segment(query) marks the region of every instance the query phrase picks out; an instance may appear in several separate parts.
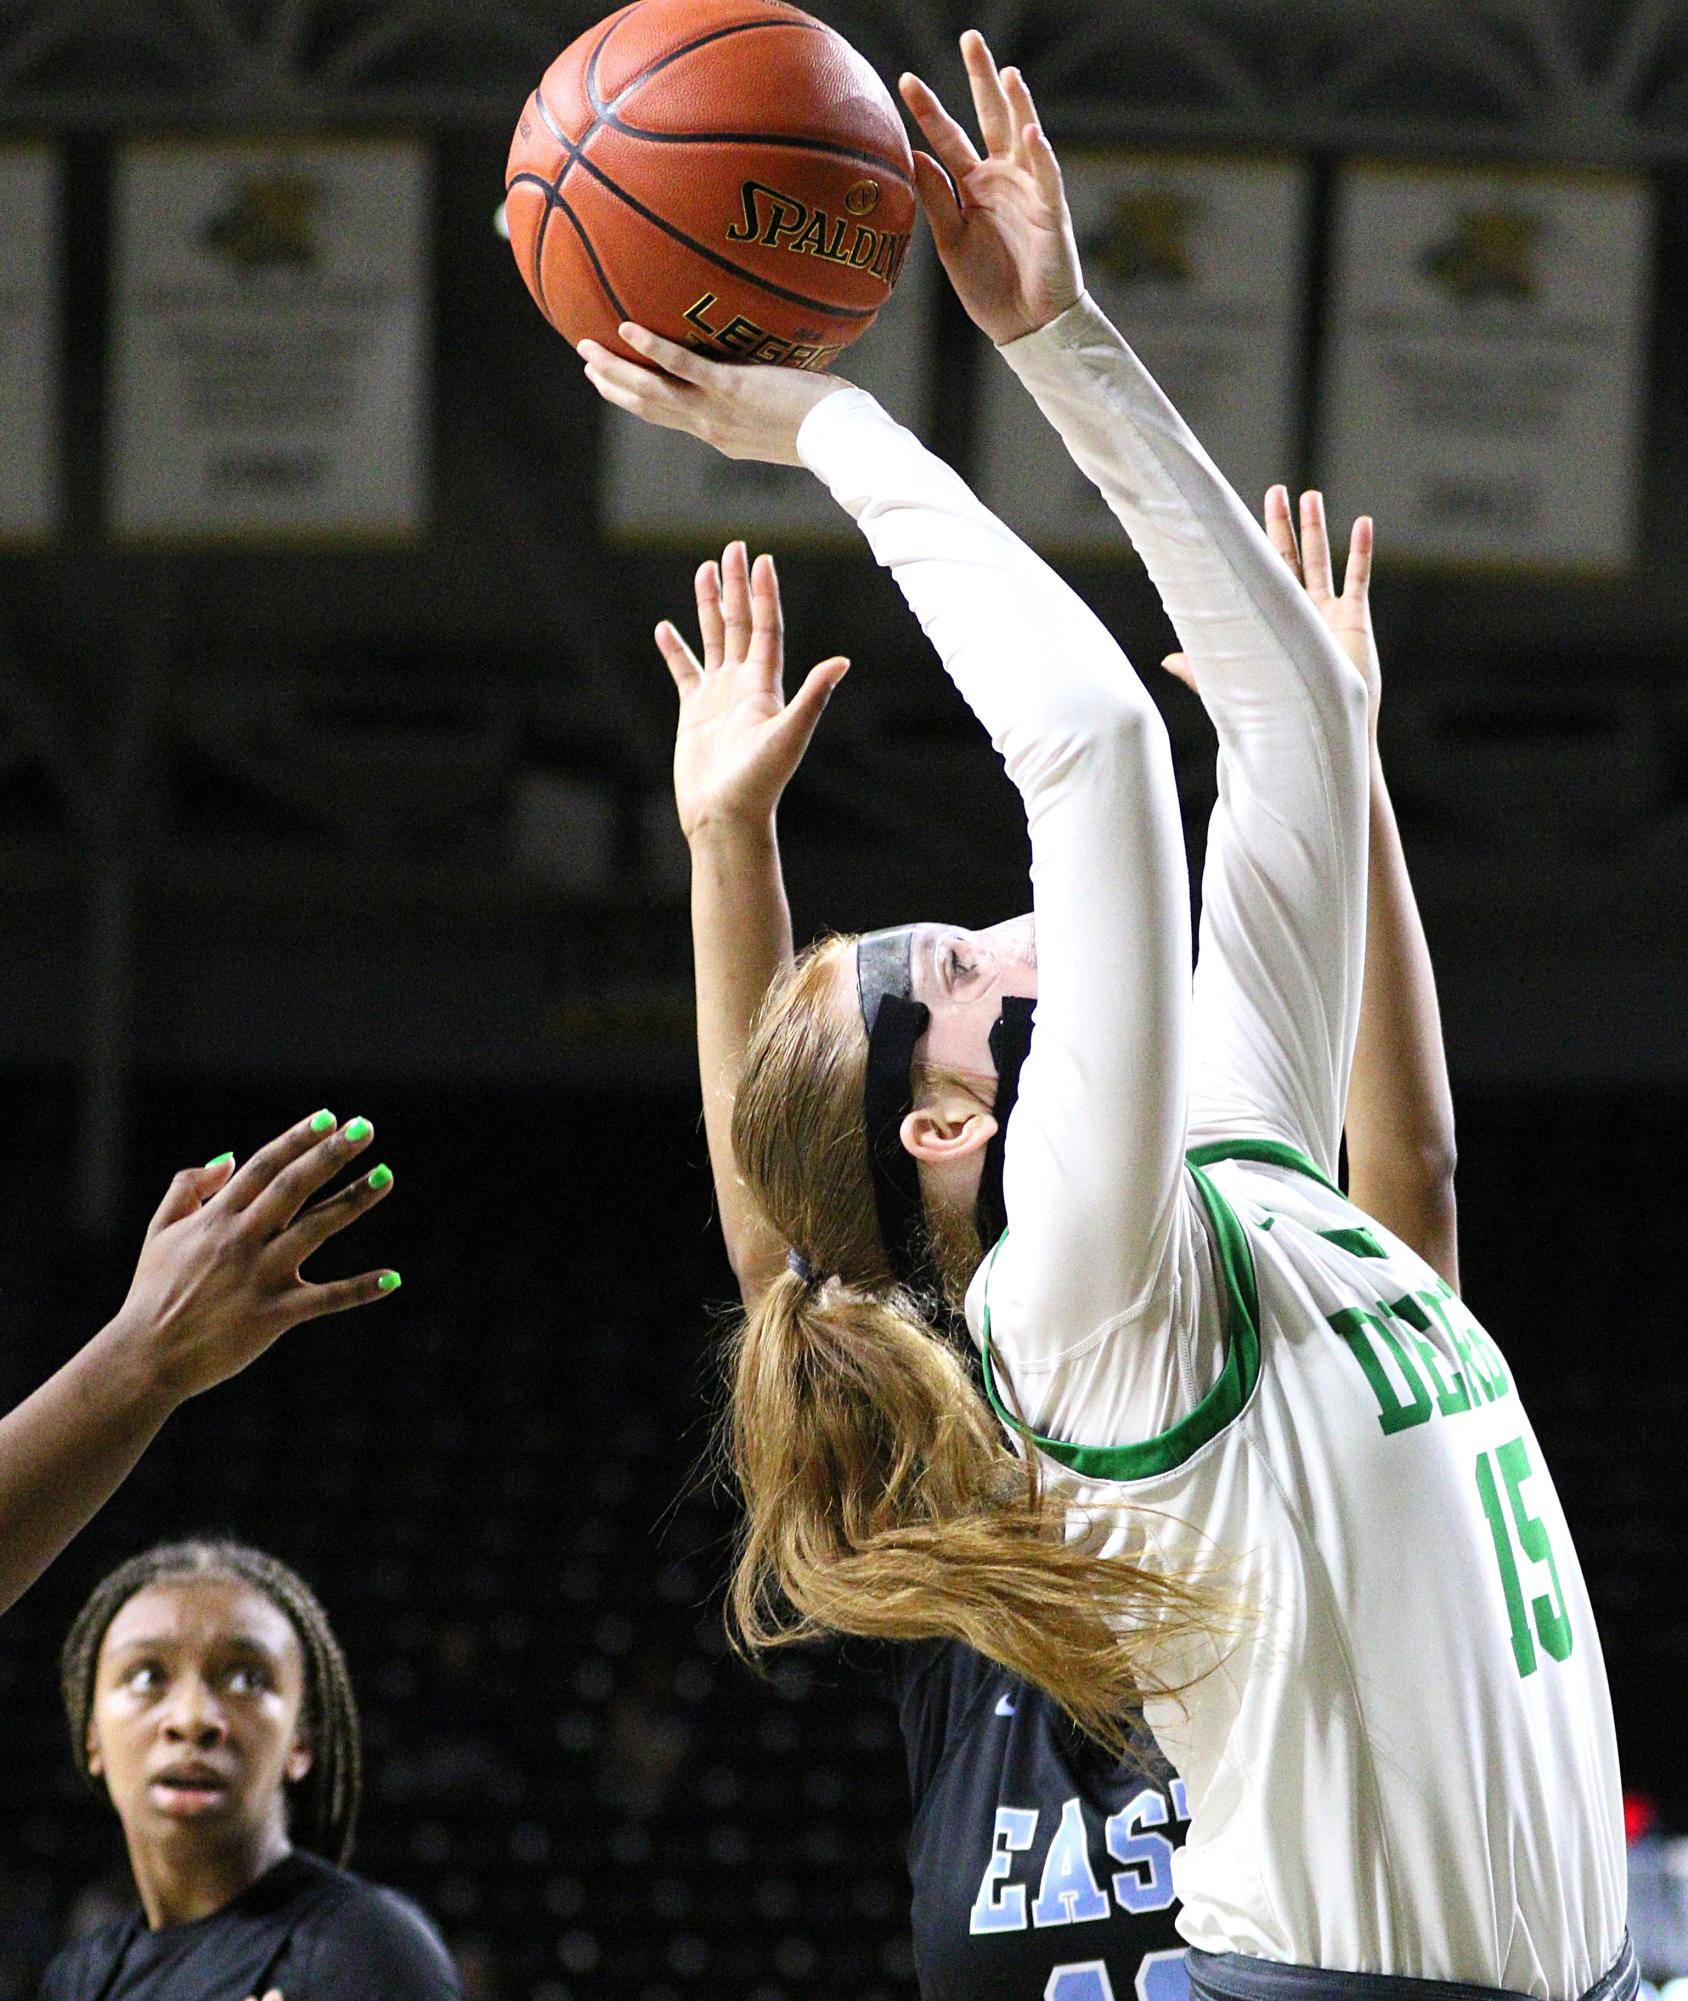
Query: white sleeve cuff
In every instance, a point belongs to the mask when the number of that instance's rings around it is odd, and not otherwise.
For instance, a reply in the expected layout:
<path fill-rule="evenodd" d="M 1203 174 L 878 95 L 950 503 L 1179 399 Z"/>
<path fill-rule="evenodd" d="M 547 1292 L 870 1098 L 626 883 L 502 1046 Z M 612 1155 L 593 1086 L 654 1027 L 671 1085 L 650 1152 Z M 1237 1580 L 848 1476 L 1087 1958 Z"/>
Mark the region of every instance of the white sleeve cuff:
<path fill-rule="evenodd" d="M 1098 341 L 1116 350 L 1124 345 L 1123 339 L 1087 291 L 1076 302 L 1043 327 L 1001 345 L 997 350 L 1018 374 L 1035 373 L 1040 364 L 1047 364 Z"/>
<path fill-rule="evenodd" d="M 883 425 L 896 428 L 894 422 L 869 393 L 853 385 L 845 384 L 819 401 L 804 418 L 797 435 L 796 448 L 801 461 L 826 484 L 835 487 L 859 454 L 871 451 L 872 434 Z"/>

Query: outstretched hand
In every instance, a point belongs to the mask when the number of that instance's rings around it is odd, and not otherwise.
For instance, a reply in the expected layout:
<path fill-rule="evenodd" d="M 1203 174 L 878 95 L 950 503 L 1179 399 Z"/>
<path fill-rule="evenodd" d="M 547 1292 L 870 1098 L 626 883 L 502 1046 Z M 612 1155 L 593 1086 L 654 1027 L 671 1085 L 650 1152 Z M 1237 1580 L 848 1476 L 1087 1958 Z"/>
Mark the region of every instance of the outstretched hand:
<path fill-rule="evenodd" d="M 671 621 L 659 623 L 654 637 L 679 693 L 679 713 L 674 762 L 675 803 L 688 842 L 709 826 L 732 824 L 769 826 L 780 797 L 806 751 L 830 695 L 849 667 L 838 655 L 813 667 L 789 702 L 783 692 L 783 620 L 774 558 L 763 554 L 750 566 L 744 542 L 733 542 L 719 564 L 704 562 L 694 580 L 703 654 L 701 663 Z"/>
<path fill-rule="evenodd" d="M 620 338 L 650 365 L 628 361 L 594 341 L 584 340 L 579 345 L 587 379 L 604 400 L 648 422 L 694 435 L 729 458 L 795 465 L 802 463 L 795 445 L 804 418 L 819 400 L 845 385 L 839 378 L 780 366 L 720 363 L 629 322 L 617 328 Z"/>
<path fill-rule="evenodd" d="M 998 68 L 982 35 L 969 29 L 960 44 L 985 153 L 983 157 L 931 88 L 910 72 L 899 80 L 902 97 L 933 151 L 914 155 L 918 191 L 944 268 L 973 321 L 1000 346 L 1045 326 L 1078 300 L 1083 290 L 1082 272 L 1059 164 L 1039 121 L 1030 92 L 1017 68 Z"/>
<path fill-rule="evenodd" d="M 338 1127 L 330 1114 L 318 1113 L 276 1138 L 236 1169 L 231 1156 L 176 1175 L 149 1227 L 128 1295 L 118 1317 L 147 1345 L 158 1382 L 176 1402 L 187 1399 L 241 1371 L 292 1325 L 362 1305 L 398 1288 L 399 1274 L 382 1270 L 324 1284 L 304 1281 L 299 1268 L 314 1251 L 384 1198 L 392 1183 L 391 1171 L 379 1166 L 333 1196 L 305 1206 L 339 1169 L 365 1150 L 374 1132 L 369 1120 L 358 1118 Z"/>
<path fill-rule="evenodd" d="M 1301 494 L 1299 543 L 1288 488 L 1276 484 L 1266 495 L 1264 514 L 1265 532 L 1365 681 L 1368 693 L 1370 729 L 1375 743 L 1381 695 L 1381 668 L 1371 615 L 1369 592 L 1374 550 L 1374 526 L 1371 516 L 1358 516 L 1353 524 L 1342 592 L 1336 592 L 1323 494 L 1313 490 Z M 1187 655 L 1175 652 L 1162 665 L 1193 689 L 1196 685 Z"/>

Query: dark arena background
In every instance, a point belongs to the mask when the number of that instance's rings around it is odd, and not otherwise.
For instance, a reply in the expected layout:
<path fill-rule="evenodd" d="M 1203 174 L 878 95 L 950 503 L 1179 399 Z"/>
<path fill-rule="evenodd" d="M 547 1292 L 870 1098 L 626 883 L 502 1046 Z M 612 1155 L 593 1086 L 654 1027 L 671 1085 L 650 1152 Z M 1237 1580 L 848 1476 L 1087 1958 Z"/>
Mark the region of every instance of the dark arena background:
<path fill-rule="evenodd" d="M 1024 904 L 1024 827 L 1012 792 L 888 580 L 806 495 L 782 534 L 790 483 L 614 426 L 526 294 L 494 223 L 513 118 L 547 61 L 600 10 L 511 0 L 0 0 L 0 233 L 0 1174 L 0 1390 L 15 1403 L 118 1307 L 145 1220 L 176 1167 L 254 1145 L 319 1104 L 373 1118 L 395 1195 L 324 1267 L 402 1269 L 396 1300 L 292 1333 L 248 1373 L 177 1415 L 115 1500 L 0 1625 L 0 2001 L 30 1995 L 58 1943 L 129 1894 L 116 1821 L 73 1775 L 56 1694 L 56 1648 L 95 1579 L 160 1536 L 233 1530 L 304 1572 L 343 1638 L 365 1718 L 370 1781 L 356 1866 L 417 1896 L 447 1933 L 473 2001 L 884 2001 L 911 1994 L 904 1770 L 893 1711 L 859 1664 L 796 1653 L 759 1681 L 728 1653 L 718 1602 L 732 1517 L 707 1460 L 730 1278 L 713 1223 L 692 1053 L 685 859 L 668 796 L 673 694 L 649 635 L 659 616 L 689 622 L 692 567 L 740 529 L 780 555 L 793 667 L 841 650 L 856 662 L 787 801 L 782 828 L 798 935 L 925 914 L 984 924 Z M 959 100 L 955 33 L 974 24 L 1027 73 L 1071 180 L 1104 189 L 1080 219 L 1088 271 L 1251 502 L 1268 477 L 1326 484 L 1338 517 L 1376 513 L 1387 763 L 1436 962 L 1458 1109 L 1463 1290 L 1514 1364 L 1573 1527 L 1603 1630 L 1630 1799 L 1632 1927 L 1653 1985 L 1688 1979 L 1688 1389 L 1681 1263 L 1688 1238 L 1688 8 L 1681 0 L 985 0 L 823 0 L 819 10 L 889 78 L 912 66 Z M 882 324 L 843 362 L 994 495 L 1010 494 L 1152 683 L 1174 743 L 1194 859 L 1212 798 L 1212 745 L 1196 700 L 1157 671 L 1172 638 L 1136 560 L 1003 441 L 986 346 L 915 258 Z M 172 172 L 217 183 L 203 299 L 160 230 Z M 1452 183 L 1460 194 L 1416 268 L 1429 302 L 1375 303 L 1390 257 Z M 1199 270 L 1204 212 L 1244 241 L 1270 210 L 1285 248 L 1269 268 Z M 337 233 L 357 229 L 365 249 L 298 310 Z"/>

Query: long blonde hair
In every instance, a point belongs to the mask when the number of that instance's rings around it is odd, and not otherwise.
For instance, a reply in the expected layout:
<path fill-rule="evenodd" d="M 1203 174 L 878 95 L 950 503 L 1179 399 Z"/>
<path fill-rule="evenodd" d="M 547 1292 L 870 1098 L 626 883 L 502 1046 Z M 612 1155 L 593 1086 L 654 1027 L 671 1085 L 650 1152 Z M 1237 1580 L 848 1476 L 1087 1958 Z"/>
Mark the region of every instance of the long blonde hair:
<path fill-rule="evenodd" d="M 1069 1535 L 1069 1505 L 1041 1485 L 1034 1456 L 1013 1453 L 957 1353 L 909 1292 L 896 1285 L 877 1226 L 862 1113 L 867 1036 L 838 993 L 854 938 L 832 937 L 809 949 L 770 991 L 759 1014 L 738 1085 L 732 1131 L 735 1160 L 766 1219 L 817 1276 L 782 1273 L 746 1314 L 731 1345 L 727 1452 L 745 1508 L 728 1603 L 734 1639 L 748 1654 L 830 1633 L 900 1640 L 951 1637 L 1047 1691 L 1083 1730 L 1116 1753 L 1126 1748 L 1133 1711 L 1168 1686 L 1151 1663 L 1160 1642 L 1215 1625 L 1215 1602 L 1195 1580 L 1169 1577 Z"/>

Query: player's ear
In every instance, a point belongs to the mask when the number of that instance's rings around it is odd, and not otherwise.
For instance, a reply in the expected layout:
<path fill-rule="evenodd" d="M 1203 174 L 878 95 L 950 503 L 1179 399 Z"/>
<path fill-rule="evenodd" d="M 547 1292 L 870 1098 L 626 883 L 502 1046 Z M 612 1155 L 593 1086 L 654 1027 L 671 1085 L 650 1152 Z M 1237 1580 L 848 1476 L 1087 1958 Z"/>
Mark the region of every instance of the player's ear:
<path fill-rule="evenodd" d="M 915 1109 L 905 1116 L 898 1132 L 903 1148 L 917 1160 L 935 1166 L 963 1161 L 984 1150 L 998 1128 L 994 1115 L 978 1109 L 961 1109 L 934 1104 Z"/>
<path fill-rule="evenodd" d="M 314 1749 L 308 1738 L 301 1736 L 296 1738 L 288 1752 L 284 1767 L 284 1781 L 289 1784 L 296 1784 L 308 1774 L 314 1762 Z"/>
<path fill-rule="evenodd" d="M 87 1768 L 91 1777 L 103 1777 L 103 1762 L 101 1757 L 95 1723 L 90 1716 L 85 1733 L 85 1753 Z"/>

